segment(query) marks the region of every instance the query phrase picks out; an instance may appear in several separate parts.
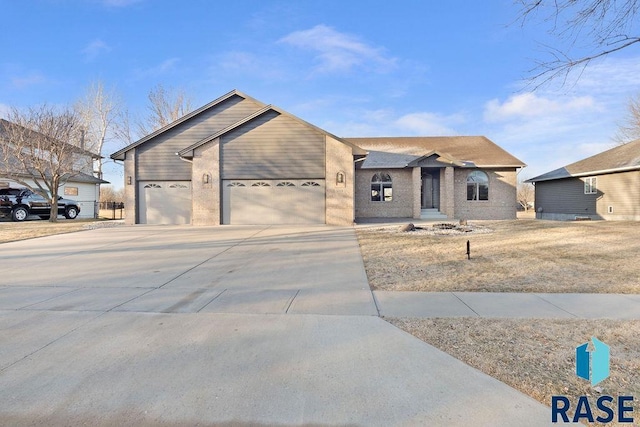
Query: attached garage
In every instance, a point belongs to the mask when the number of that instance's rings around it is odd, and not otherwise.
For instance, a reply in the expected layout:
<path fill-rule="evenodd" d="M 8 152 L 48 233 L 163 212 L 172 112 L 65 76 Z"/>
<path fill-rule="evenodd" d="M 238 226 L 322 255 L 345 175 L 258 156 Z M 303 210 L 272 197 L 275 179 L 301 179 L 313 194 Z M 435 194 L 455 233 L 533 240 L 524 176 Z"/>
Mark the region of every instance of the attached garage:
<path fill-rule="evenodd" d="M 136 184 L 125 186 L 126 223 L 147 224 L 188 224 L 199 225 L 242 224 L 246 225 L 283 224 L 316 224 L 349 225 L 353 223 L 354 205 L 355 156 L 364 156 L 366 151 L 274 106 L 265 104 L 234 90 L 113 154 L 112 159 L 123 161 L 126 182 Z"/>
<path fill-rule="evenodd" d="M 141 181 L 138 183 L 139 189 L 139 214 L 138 223 L 143 224 L 190 224 L 192 203 L 191 185 L 191 181 Z"/>
<path fill-rule="evenodd" d="M 325 224 L 325 181 L 318 179 L 292 179 L 270 180 L 263 179 L 259 180 L 223 180 L 223 224 L 243 225 L 254 224 Z"/>

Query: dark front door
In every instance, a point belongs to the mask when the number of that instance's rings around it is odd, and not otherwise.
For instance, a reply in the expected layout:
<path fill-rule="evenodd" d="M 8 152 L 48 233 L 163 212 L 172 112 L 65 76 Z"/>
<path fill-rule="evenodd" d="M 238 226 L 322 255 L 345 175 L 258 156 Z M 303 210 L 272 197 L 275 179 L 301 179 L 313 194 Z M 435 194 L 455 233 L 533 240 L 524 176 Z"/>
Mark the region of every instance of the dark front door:
<path fill-rule="evenodd" d="M 427 175 L 422 176 L 422 208 L 427 209 L 434 208 L 433 179 L 431 175 L 427 174 Z"/>

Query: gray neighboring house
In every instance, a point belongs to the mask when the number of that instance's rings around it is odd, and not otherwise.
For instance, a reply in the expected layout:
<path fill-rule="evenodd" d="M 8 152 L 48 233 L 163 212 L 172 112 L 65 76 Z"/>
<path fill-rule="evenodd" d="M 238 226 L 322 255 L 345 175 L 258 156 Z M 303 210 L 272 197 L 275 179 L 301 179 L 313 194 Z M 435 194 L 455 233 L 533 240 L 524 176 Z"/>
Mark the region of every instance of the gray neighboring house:
<path fill-rule="evenodd" d="M 528 180 L 535 184 L 536 219 L 573 220 L 581 218 L 612 220 L 640 220 L 640 140 L 636 140 Z"/>
<path fill-rule="evenodd" d="M 315 224 L 350 225 L 357 218 L 395 217 L 402 218 L 419 218 L 514 219 L 516 215 L 516 171 L 526 165 L 484 137 L 344 138 L 336 136 L 274 106 L 265 104 L 236 89 L 113 154 L 110 158 L 124 162 L 126 223 L 215 225 L 224 224 Z"/>

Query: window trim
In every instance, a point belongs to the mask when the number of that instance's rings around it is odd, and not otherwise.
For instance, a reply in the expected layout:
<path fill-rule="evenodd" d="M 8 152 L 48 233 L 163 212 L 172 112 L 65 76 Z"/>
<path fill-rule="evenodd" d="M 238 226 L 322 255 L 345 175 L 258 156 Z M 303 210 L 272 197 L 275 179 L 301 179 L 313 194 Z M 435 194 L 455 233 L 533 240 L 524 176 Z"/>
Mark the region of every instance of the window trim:
<path fill-rule="evenodd" d="M 467 193 L 466 200 L 470 202 L 485 202 L 489 201 L 490 185 L 490 181 L 489 174 L 480 169 L 471 171 L 467 176 L 466 183 L 466 191 Z M 473 175 L 479 175 L 482 174 L 483 178 L 486 178 L 486 182 L 484 181 L 476 181 L 470 180 Z M 480 187 L 482 186 L 486 186 L 486 198 L 481 198 L 482 193 Z M 473 189 L 472 198 L 469 198 L 469 186 L 472 185 Z"/>
<path fill-rule="evenodd" d="M 378 172 L 373 175 L 371 179 L 371 197 L 370 202 L 393 202 L 393 180 L 390 174 L 385 172 Z M 389 192 L 385 191 L 389 189 Z M 374 196 L 374 191 L 376 193 Z"/>
<path fill-rule="evenodd" d="M 589 177 L 585 178 L 584 185 L 584 194 L 597 194 L 597 177 L 593 176 L 595 177 Z"/>

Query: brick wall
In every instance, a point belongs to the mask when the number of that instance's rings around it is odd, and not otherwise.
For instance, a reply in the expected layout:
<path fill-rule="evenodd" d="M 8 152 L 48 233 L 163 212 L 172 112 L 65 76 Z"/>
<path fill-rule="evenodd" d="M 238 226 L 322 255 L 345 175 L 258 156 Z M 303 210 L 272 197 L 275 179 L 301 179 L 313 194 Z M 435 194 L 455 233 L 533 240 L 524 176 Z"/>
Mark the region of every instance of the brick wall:
<path fill-rule="evenodd" d="M 352 148 L 326 135 L 326 152 L 325 175 L 326 179 L 325 220 L 327 224 L 334 225 L 352 225 L 354 220 L 354 193 L 355 189 L 354 176 L 354 168 Z M 344 178 L 344 182 L 338 182 L 338 174 L 342 174 Z"/>
<path fill-rule="evenodd" d="M 356 170 L 356 188 L 355 192 L 356 196 L 355 206 L 356 218 L 394 217 L 407 218 L 413 217 L 414 211 L 414 194 L 412 182 L 412 168 L 406 169 L 362 169 Z M 377 201 L 371 201 L 371 180 L 374 174 L 380 172 L 384 172 L 389 174 L 392 180 L 393 200 L 389 202 Z"/>
<path fill-rule="evenodd" d="M 136 212 L 137 208 L 137 189 L 136 158 L 136 149 L 132 149 L 126 152 L 126 156 L 124 162 L 124 175 L 125 179 L 124 186 L 125 193 L 124 197 L 125 215 L 125 224 L 132 225 L 137 222 Z M 131 180 L 131 184 L 129 184 L 129 176 Z"/>
<path fill-rule="evenodd" d="M 456 169 L 454 175 L 455 197 L 455 218 L 459 219 L 482 220 L 499 220 L 516 219 L 516 207 L 517 203 L 516 194 L 516 185 L 517 179 L 515 169 L 507 170 L 481 170 L 489 176 L 489 200 L 485 201 L 467 201 L 467 175 L 476 169 Z"/>
<path fill-rule="evenodd" d="M 215 140 L 198 148 L 194 151 L 192 169 L 192 225 L 220 225 L 220 195 L 219 140 Z M 205 176 L 208 176 L 208 183 L 205 182 Z"/>

